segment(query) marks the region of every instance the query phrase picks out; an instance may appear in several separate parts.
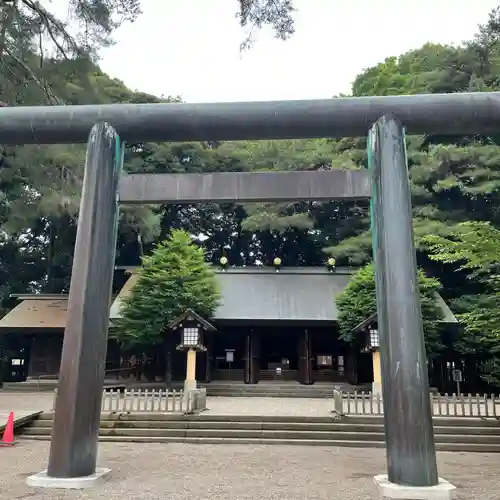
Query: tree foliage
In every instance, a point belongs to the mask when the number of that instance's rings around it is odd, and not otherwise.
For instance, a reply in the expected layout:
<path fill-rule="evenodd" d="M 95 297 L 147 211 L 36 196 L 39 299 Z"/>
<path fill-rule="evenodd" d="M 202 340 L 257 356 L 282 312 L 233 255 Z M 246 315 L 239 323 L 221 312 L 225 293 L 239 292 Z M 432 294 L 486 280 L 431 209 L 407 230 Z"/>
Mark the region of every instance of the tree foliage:
<path fill-rule="evenodd" d="M 423 242 L 428 245 L 431 259 L 447 264 L 459 264 L 458 269 L 470 272 L 472 277 L 476 277 L 496 287 L 500 280 L 500 231 L 488 222 L 466 222 L 458 225 L 454 231 L 446 238 L 436 235 L 428 235 L 423 238 Z"/>
<path fill-rule="evenodd" d="M 499 273 L 500 257 L 500 231 L 487 222 L 470 222 L 459 224 L 449 237 L 445 238 L 434 235 L 428 235 L 423 239 L 429 248 L 429 256 L 432 260 L 446 264 L 450 268 L 456 271 L 465 271 L 469 280 L 477 282 L 481 285 L 476 294 L 466 293 L 454 301 L 454 305 L 458 313 L 459 318 L 464 327 L 463 335 L 456 341 L 455 348 L 463 354 L 479 356 L 483 358 L 497 357 L 500 353 L 500 277 Z M 495 372 L 487 375 L 489 381 L 494 380 L 500 384 L 500 366 L 495 366 Z"/>
<path fill-rule="evenodd" d="M 52 12 L 49 7 L 36 0 L 12 0 L 0 3 L 0 64 L 2 68 L 0 75 L 0 95 L 3 101 L 9 97 L 17 103 L 25 102 L 26 95 L 38 96 L 48 104 L 59 104 L 64 101 L 56 93 L 47 78 L 54 66 L 53 61 L 66 61 L 66 66 L 73 74 L 77 69 L 80 77 L 85 77 L 92 61 L 96 61 L 99 49 L 112 43 L 112 34 L 124 21 L 133 21 L 140 13 L 140 0 L 76 0 L 67 2 L 67 18 L 63 19 Z"/>
<path fill-rule="evenodd" d="M 116 335 L 125 344 L 151 345 L 160 341 L 168 323 L 189 309 L 206 318 L 210 318 L 218 305 L 219 295 L 214 269 L 205 262 L 203 250 L 192 242 L 191 237 L 185 231 L 175 230 L 167 240 L 157 245 L 151 254 L 143 258 L 137 281 L 129 297 L 123 299 L 122 317 L 116 324 Z"/>
<path fill-rule="evenodd" d="M 248 29 L 247 35 L 241 45 L 242 49 L 250 48 L 254 40 L 254 32 L 267 25 L 272 27 L 278 39 L 285 40 L 291 36 L 295 31 L 295 27 L 294 20 L 292 16 L 294 9 L 292 0 L 238 0 L 240 7 L 238 15 L 241 26 Z"/>
<path fill-rule="evenodd" d="M 376 299 L 374 269 L 373 264 L 368 264 L 355 273 L 342 293 L 335 299 L 339 314 L 339 320 L 341 331 L 341 338 L 349 342 L 358 342 L 353 336 L 353 330 L 362 322 L 376 312 Z M 441 287 L 439 281 L 434 278 L 427 277 L 422 270 L 418 270 L 418 276 L 425 342 L 428 355 L 432 356 L 438 354 L 442 347 L 440 339 L 439 322 L 444 315 L 437 302 L 437 295 Z"/>
<path fill-rule="evenodd" d="M 496 355 L 498 342 L 497 272 L 494 231 L 500 229 L 500 157 L 497 147 L 500 137 L 431 135 L 407 137 L 414 225 L 419 265 L 443 284 L 442 293 L 467 328 L 454 346 L 459 355 L 473 352 L 482 357 Z M 338 265 L 359 266 L 371 262 L 372 250 L 368 203 L 336 202 L 325 203 L 203 204 L 122 208 L 119 230 L 117 264 L 132 265 L 139 262 L 139 256 L 178 228 L 196 236 L 208 259 L 216 261 L 224 254 L 232 265 L 270 264 L 277 254 L 285 265 L 322 265 L 330 254 L 336 257 Z M 139 15 L 140 0 L 84 0 L 61 2 L 70 14 L 69 20 L 48 11 L 51 3 L 28 0 L 0 1 L 0 100 L 9 105 L 172 102 L 180 99 L 160 97 L 134 91 L 100 71 L 97 57 L 100 48 L 113 43 L 113 31 L 123 20 L 131 21 Z M 11 306 L 8 293 L 32 290 L 57 293 L 68 291 L 84 162 L 83 146 L 51 146 L 0 147 L 0 283 L 3 309 Z M 230 172 L 234 171 L 358 169 L 367 167 L 366 138 L 271 141 L 156 143 L 128 144 L 125 155 L 126 172 L 175 173 Z M 453 46 L 428 43 L 402 54 L 389 54 L 387 59 L 357 75 L 352 88 L 353 96 L 475 91 L 500 91 L 500 68 L 499 9 L 494 9 L 471 40 Z M 250 44 L 258 29 L 267 25 L 283 40 L 293 34 L 293 0 L 240 0 L 232 4 L 249 37 L 244 41 Z M 463 249 L 477 250 L 471 259 L 454 260 Z M 441 254 L 427 237 L 433 234 L 444 245 Z"/>

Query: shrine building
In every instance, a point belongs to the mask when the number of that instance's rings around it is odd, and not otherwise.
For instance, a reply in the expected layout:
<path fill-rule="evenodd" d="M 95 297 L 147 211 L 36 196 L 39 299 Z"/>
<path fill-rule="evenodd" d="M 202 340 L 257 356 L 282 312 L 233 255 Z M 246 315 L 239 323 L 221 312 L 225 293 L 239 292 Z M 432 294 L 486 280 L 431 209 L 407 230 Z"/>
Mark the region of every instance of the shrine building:
<path fill-rule="evenodd" d="M 334 299 L 347 287 L 353 269 L 329 269 L 325 267 L 276 268 L 272 267 L 235 267 L 216 270 L 222 300 L 212 318 L 197 318 L 203 334 L 204 351 L 197 353 L 196 378 L 201 384 L 219 380 L 256 384 L 260 381 L 295 381 L 301 384 L 346 382 L 353 384 L 373 382 L 372 353 L 363 343 L 348 344 L 339 338 L 338 310 Z M 7 361 L 6 380 L 21 381 L 31 377 L 58 376 L 68 302 L 68 295 L 16 295 L 20 303 L 0 320 L 0 336 Z M 165 325 L 164 342 L 146 352 L 136 353 L 121 352 L 119 346 L 110 336 L 106 368 L 109 373 L 122 371 L 124 377 L 135 377 L 138 381 L 181 382 L 186 374 L 186 355 L 175 347 L 180 343 L 181 332 L 169 324 Z M 127 280 L 112 302 L 110 312 L 110 332 L 120 315 L 120 302 L 129 294 L 137 279 L 136 268 L 117 268 L 117 273 L 127 273 Z M 443 312 L 443 326 L 456 323 L 456 318 L 439 295 L 436 299 Z"/>

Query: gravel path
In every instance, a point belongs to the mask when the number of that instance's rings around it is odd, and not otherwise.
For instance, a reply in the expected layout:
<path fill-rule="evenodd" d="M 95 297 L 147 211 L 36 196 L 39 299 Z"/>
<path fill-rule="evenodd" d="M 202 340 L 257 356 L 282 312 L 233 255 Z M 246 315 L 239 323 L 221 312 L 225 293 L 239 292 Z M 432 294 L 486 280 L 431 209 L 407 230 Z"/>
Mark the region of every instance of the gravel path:
<path fill-rule="evenodd" d="M 0 392 L 0 411 L 47 411 L 51 409 L 54 395 L 54 392 Z"/>
<path fill-rule="evenodd" d="M 94 500 L 278 500 L 378 500 L 372 478 L 374 475 L 385 471 L 385 455 L 383 450 L 369 449 L 324 448 L 320 447 L 164 444 L 124 444 L 102 443 L 100 447 L 100 465 L 113 468 L 108 480 L 93 490 L 77 491 L 43 490 L 25 486 L 26 477 L 47 467 L 48 443 L 22 441 L 16 448 L 0 450 L 0 498 L 39 500 Z M 500 463 L 500 455 L 447 453 L 440 453 L 439 458 L 440 474 L 460 488 L 458 498 L 462 500 L 498 500 L 498 470 Z"/>
<path fill-rule="evenodd" d="M 285 446 L 100 443 L 100 465 L 113 468 L 109 480 L 94 490 L 81 491 L 39 490 L 25 485 L 26 476 L 47 468 L 48 442 L 22 441 L 14 448 L 0 448 L 0 498 L 39 500 L 93 499 L 108 500 L 157 500 L 276 500 L 367 500 L 378 499 L 372 480 L 373 476 L 386 471 L 384 450 L 361 449 Z M 439 453 L 440 474 L 460 488 L 458 498 L 462 500 L 498 500 L 498 471 L 500 467 L 500 454 L 483 454 Z M 253 398 L 208 398 L 209 414 L 256 415 L 327 415 L 332 408 L 332 401 L 323 399 Z M 0 392 L 0 412 L 51 410 L 53 393 L 18 393 Z"/>
<path fill-rule="evenodd" d="M 301 398 L 223 397 L 207 397 L 207 405 L 212 415 L 269 415 L 286 416 L 328 416 L 334 407 L 334 399 L 316 398 Z M 52 408 L 54 392 L 0 392 L 0 415 L 12 410 L 16 412 L 37 411 L 50 411 Z M 471 411 L 468 404 L 460 405 L 453 405 L 450 399 L 448 407 L 442 403 L 441 415 L 460 415 L 463 411 L 467 414 L 476 415 L 478 410 L 477 400 L 473 405 Z M 368 412 L 370 407 L 368 402 L 365 403 L 365 411 L 360 400 L 356 401 L 352 400 L 349 402 L 344 400 L 344 412 L 353 411 L 356 405 L 358 413 Z M 494 415 L 491 400 L 488 404 L 488 415 Z M 496 402 L 496 415 L 500 415 L 500 402 Z M 439 415 L 436 402 L 434 408 L 434 414 Z M 485 415 L 484 404 L 481 404 L 481 414 Z M 378 404 L 374 403 L 375 411 Z"/>
<path fill-rule="evenodd" d="M 333 408 L 333 400 L 316 398 L 272 398 L 238 397 L 231 398 L 223 397 L 209 397 L 207 400 L 208 414 L 217 415 L 258 415 L 301 416 L 329 416 L 330 412 Z"/>
<path fill-rule="evenodd" d="M 323 399 L 273 398 L 239 397 L 209 397 L 207 404 L 211 414 L 224 415 L 281 415 L 304 416 L 328 416 L 333 407 L 333 400 Z M 11 392 L 0 392 L 0 411 L 48 411 L 52 409 L 53 392 L 21 392 L 17 393 Z"/>

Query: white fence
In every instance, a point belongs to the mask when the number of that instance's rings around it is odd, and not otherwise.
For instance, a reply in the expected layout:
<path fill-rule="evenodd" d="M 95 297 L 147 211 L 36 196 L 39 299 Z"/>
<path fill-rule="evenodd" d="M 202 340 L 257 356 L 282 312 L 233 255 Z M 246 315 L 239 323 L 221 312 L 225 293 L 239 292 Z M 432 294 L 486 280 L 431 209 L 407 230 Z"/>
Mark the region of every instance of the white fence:
<path fill-rule="evenodd" d="M 183 414 L 193 413 L 202 411 L 206 409 L 206 389 L 203 388 L 190 391 L 186 394 L 184 391 L 166 390 L 126 389 L 124 391 L 116 390 L 103 391 L 101 409 L 102 413 L 122 412 L 137 413 L 145 412 Z M 56 389 L 54 397 L 54 408 L 57 391 Z"/>
<path fill-rule="evenodd" d="M 459 395 L 454 394 L 450 395 L 447 394 L 443 395 L 430 395 L 432 415 L 436 417 L 459 417 L 500 418 L 500 397 L 493 395 Z M 333 397 L 334 401 L 334 413 L 340 416 L 347 415 L 384 415 L 382 395 L 367 392 L 343 393 L 334 389 Z"/>

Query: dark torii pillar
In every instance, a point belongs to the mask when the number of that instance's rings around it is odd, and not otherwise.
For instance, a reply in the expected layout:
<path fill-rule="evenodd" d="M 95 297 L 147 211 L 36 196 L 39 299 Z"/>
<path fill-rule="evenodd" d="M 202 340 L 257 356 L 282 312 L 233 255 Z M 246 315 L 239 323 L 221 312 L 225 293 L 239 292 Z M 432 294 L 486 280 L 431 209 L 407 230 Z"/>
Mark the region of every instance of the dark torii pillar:
<path fill-rule="evenodd" d="M 93 483 L 106 469 L 96 471 L 99 426 L 106 356 L 112 281 L 117 233 L 118 207 L 117 191 L 122 159 L 119 136 L 109 124 L 103 123 L 94 126 L 89 134 L 84 178 L 72 272 L 68 309 L 68 317 L 65 330 L 59 382 L 57 394 L 48 468 L 47 472 L 30 477 L 27 483 L 35 486 L 65 488 L 79 488 Z"/>
<path fill-rule="evenodd" d="M 412 221 L 411 195 L 407 164 L 404 131 L 400 122 L 391 116 L 383 116 L 372 127 L 369 134 L 369 166 L 372 173 L 372 229 L 378 320 L 380 339 L 382 382 L 388 473 L 387 477 L 377 476 L 375 480 L 383 497 L 394 497 L 395 489 L 408 486 L 408 492 L 420 488 L 454 488 L 448 483 L 441 485 L 438 477 L 421 309 Z"/>

